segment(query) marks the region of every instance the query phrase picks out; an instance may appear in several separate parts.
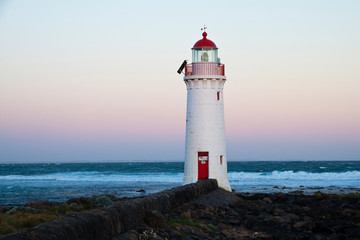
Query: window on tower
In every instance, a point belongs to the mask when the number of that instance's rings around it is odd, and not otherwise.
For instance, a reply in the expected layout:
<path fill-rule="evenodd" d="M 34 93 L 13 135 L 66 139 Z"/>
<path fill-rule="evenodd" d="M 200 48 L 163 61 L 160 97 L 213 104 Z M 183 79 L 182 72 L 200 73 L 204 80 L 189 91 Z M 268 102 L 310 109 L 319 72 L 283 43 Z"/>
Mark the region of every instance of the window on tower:
<path fill-rule="evenodd" d="M 220 165 L 223 165 L 223 155 L 220 155 Z"/>
<path fill-rule="evenodd" d="M 204 62 L 208 62 L 209 61 L 209 57 L 207 53 L 205 52 L 203 52 L 201 57 L 201 61 Z"/>
<path fill-rule="evenodd" d="M 219 102 L 220 98 L 220 92 L 218 90 L 217 95 L 217 99 Z"/>
<path fill-rule="evenodd" d="M 192 58 L 193 62 L 218 62 L 218 56 L 217 49 L 211 48 L 194 48 L 192 54 L 193 52 L 193 54 Z"/>

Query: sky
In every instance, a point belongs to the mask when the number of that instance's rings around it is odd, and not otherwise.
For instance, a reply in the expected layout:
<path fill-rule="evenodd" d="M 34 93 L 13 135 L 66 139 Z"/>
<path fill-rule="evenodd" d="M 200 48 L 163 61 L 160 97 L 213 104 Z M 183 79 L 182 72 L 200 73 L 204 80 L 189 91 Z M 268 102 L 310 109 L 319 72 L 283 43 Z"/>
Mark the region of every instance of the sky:
<path fill-rule="evenodd" d="M 219 56 L 224 64 L 227 80 L 224 90 L 227 157 L 229 161 L 248 160 L 360 160 L 360 0 L 293 0 L 187 1 L 92 1 L 0 0 L 0 163 L 17 162 L 138 161 L 183 161 L 185 146 L 186 90 L 182 75 L 178 75 L 176 71 L 184 59 L 191 60 L 191 48 L 202 36 L 201 28 L 206 24 L 208 36 L 219 47 Z"/>

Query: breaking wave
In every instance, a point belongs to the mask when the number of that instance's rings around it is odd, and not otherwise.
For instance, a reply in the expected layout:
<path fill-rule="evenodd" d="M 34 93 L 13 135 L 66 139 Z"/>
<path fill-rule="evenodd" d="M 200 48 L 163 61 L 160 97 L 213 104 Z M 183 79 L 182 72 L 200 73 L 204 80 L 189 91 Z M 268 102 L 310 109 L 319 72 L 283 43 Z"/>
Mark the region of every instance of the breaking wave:
<path fill-rule="evenodd" d="M 28 176 L 24 175 L 14 175 L 0 176 L 0 180 L 15 181 L 19 181 L 23 180 L 30 181 L 71 181 L 94 182 L 165 182 L 172 183 L 182 182 L 183 177 L 183 173 L 178 173 L 174 174 L 168 173 L 147 173 L 125 174 L 119 174 L 110 172 L 106 173 L 93 171 L 94 172 L 74 172 L 58 173 L 38 175 L 32 175 Z"/>
<path fill-rule="evenodd" d="M 230 172 L 229 175 L 230 183 L 237 185 L 257 185 L 270 186 L 279 185 L 293 187 L 297 187 L 300 185 L 323 187 L 329 186 L 344 187 L 359 187 L 360 179 L 360 171 L 334 172 L 312 173 L 301 171 L 297 172 L 291 171 L 274 171 L 272 172 L 262 172 L 258 173 L 250 172 Z"/>

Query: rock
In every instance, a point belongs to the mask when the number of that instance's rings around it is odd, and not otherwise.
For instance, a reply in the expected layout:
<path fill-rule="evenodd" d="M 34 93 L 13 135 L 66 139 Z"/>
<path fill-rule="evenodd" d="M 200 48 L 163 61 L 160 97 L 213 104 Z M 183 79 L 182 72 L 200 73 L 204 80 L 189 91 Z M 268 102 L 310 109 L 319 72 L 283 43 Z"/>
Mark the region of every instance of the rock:
<path fill-rule="evenodd" d="M 272 204 L 272 200 L 268 197 L 264 197 L 266 198 L 263 198 L 263 201 L 268 204 Z"/>
<path fill-rule="evenodd" d="M 31 213 L 35 214 L 40 212 L 39 210 L 29 207 L 14 207 L 10 209 L 4 214 L 8 215 L 11 215 L 21 213 Z"/>
<path fill-rule="evenodd" d="M 324 223 L 318 222 L 320 223 L 316 223 L 314 227 L 310 230 L 314 233 L 320 233 L 324 234 L 324 233 L 328 234 L 333 233 L 334 230 L 330 228 Z"/>
<path fill-rule="evenodd" d="M 139 189 L 141 190 L 136 190 L 136 192 L 146 193 L 147 192 L 143 189 Z"/>
<path fill-rule="evenodd" d="M 148 225 L 153 228 L 160 229 L 158 228 L 163 228 L 166 226 L 165 221 L 165 219 L 163 215 L 158 211 L 154 210 L 155 211 L 147 212 L 146 211 L 144 222 Z"/>
<path fill-rule="evenodd" d="M 72 198 L 65 202 L 69 205 L 72 203 L 75 203 L 79 205 L 86 205 L 91 204 L 91 199 L 87 197 L 82 197 L 78 198 Z"/>
<path fill-rule="evenodd" d="M 300 218 L 296 215 L 291 213 L 290 214 L 286 214 L 282 216 L 276 216 L 275 215 L 274 220 L 281 223 L 287 223 L 289 222 L 298 220 Z"/>
<path fill-rule="evenodd" d="M 82 208 L 80 205 L 74 202 L 70 204 L 69 203 L 69 208 L 74 211 L 80 211 Z"/>
<path fill-rule="evenodd" d="M 41 201 L 32 201 L 25 204 L 24 207 L 30 207 L 30 208 L 46 210 L 56 207 L 62 206 L 64 204 L 59 202 Z"/>
<path fill-rule="evenodd" d="M 297 198 L 299 199 L 295 199 L 293 202 L 293 204 L 298 205 L 304 207 L 305 207 L 309 204 L 309 200 L 305 198 Z"/>
<path fill-rule="evenodd" d="M 305 192 L 301 190 L 295 190 L 290 192 L 290 193 L 294 194 L 301 195 Z"/>
<path fill-rule="evenodd" d="M 221 222 L 220 224 L 219 222 L 217 226 L 221 229 L 219 230 L 222 230 L 227 229 L 232 227 L 226 224 Z"/>
<path fill-rule="evenodd" d="M 206 236 L 208 235 L 201 230 L 199 228 L 185 225 L 179 225 L 181 226 L 176 226 L 175 228 L 178 232 L 182 233 L 186 233 L 193 236 Z"/>
<path fill-rule="evenodd" d="M 206 207 L 203 209 L 199 209 L 197 212 L 197 216 L 198 214 L 199 218 L 211 220 L 212 219 L 215 217 L 215 212 L 213 208 L 211 207 Z"/>
<path fill-rule="evenodd" d="M 273 215 L 278 216 L 280 216 L 286 214 L 286 213 L 283 209 L 277 208 L 276 207 L 273 211 Z"/>
<path fill-rule="evenodd" d="M 138 233 L 136 231 L 132 230 L 128 232 L 127 232 L 116 237 L 112 238 L 112 240 L 136 240 L 140 239 L 138 237 Z"/>
<path fill-rule="evenodd" d="M 230 218 L 232 219 L 227 219 L 226 222 L 227 223 L 234 225 L 238 225 L 243 222 L 239 219 L 235 218 Z"/>
<path fill-rule="evenodd" d="M 257 220 L 255 216 L 251 215 L 248 215 L 244 218 L 246 218 L 246 221 L 245 221 L 247 224 L 249 228 L 251 228 Z"/>
<path fill-rule="evenodd" d="M 314 190 L 325 189 L 323 187 L 308 187 L 308 189 Z"/>
<path fill-rule="evenodd" d="M 96 198 L 94 202 L 96 206 L 108 206 L 114 203 L 113 202 L 108 196 L 100 196 Z"/>
<path fill-rule="evenodd" d="M 228 206 L 233 204 L 237 204 L 237 202 L 242 200 L 238 197 L 238 196 L 231 192 L 225 190 L 221 188 L 219 188 L 204 196 L 202 196 L 192 201 L 194 203 L 200 206 Z"/>
<path fill-rule="evenodd" d="M 180 214 L 181 217 L 185 219 L 191 219 L 191 214 L 189 210 L 186 211 Z"/>
<path fill-rule="evenodd" d="M 265 213 L 261 213 L 259 216 L 259 218 L 263 220 L 264 221 L 272 221 L 274 220 L 274 216 L 270 214 L 263 212 Z"/>
<path fill-rule="evenodd" d="M 360 234 L 360 229 L 359 227 L 355 227 L 355 226 L 353 227 L 349 227 L 344 229 L 345 234 L 354 238 L 354 239 L 359 238 Z"/>
<path fill-rule="evenodd" d="M 305 225 L 309 223 L 308 221 L 299 221 L 301 222 L 297 222 L 293 224 L 293 227 L 296 228 L 301 228 L 305 226 Z"/>
<path fill-rule="evenodd" d="M 175 229 L 170 229 L 168 233 L 169 237 L 168 239 L 173 239 L 177 240 L 178 239 L 182 239 L 182 234 Z"/>
<path fill-rule="evenodd" d="M 150 228 L 151 229 L 147 229 L 143 231 L 139 234 L 138 235 L 138 239 L 144 240 L 151 239 L 161 239 L 154 230 Z"/>
<path fill-rule="evenodd" d="M 240 228 L 229 228 L 222 231 L 221 230 L 221 234 L 225 237 L 221 239 L 248 239 L 245 237 L 250 237 L 250 239 L 259 239 L 257 238 L 259 237 L 255 236 L 259 234 L 257 233 L 250 232 L 244 229 Z M 260 238 L 261 240 L 261 235 Z"/>
<path fill-rule="evenodd" d="M 292 221 L 297 220 L 300 218 L 295 214 L 291 213 L 287 214 L 284 216 L 286 217 Z"/>
<path fill-rule="evenodd" d="M 0 206 L 0 213 L 6 213 L 10 208 L 5 206 Z"/>

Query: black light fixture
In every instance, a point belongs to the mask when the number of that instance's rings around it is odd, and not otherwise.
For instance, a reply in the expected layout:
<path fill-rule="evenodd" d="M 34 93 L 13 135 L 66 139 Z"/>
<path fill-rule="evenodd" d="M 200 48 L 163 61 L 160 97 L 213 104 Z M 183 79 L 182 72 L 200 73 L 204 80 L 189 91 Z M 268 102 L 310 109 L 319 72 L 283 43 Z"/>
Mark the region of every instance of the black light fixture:
<path fill-rule="evenodd" d="M 187 62 L 185 59 L 177 71 L 178 74 L 181 74 L 182 71 L 185 67 L 187 63 Z"/>

